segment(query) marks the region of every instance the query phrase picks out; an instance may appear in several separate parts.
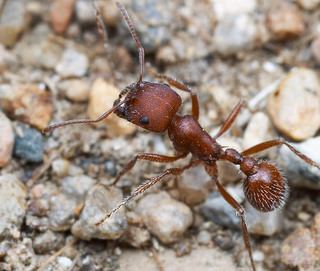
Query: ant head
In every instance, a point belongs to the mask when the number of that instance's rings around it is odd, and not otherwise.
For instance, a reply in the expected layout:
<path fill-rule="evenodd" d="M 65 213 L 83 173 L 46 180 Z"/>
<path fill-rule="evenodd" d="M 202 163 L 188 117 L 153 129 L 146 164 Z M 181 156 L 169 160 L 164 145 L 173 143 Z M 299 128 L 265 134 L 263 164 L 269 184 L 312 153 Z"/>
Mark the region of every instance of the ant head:
<path fill-rule="evenodd" d="M 265 161 L 261 161 L 255 162 L 254 159 L 247 157 L 249 158 L 245 158 L 243 163 L 241 166 L 243 170 L 247 177 L 244 183 L 244 190 L 246 197 L 252 206 L 258 210 L 263 212 L 267 212 L 272 211 L 283 206 L 284 205 L 288 195 L 288 186 L 284 177 L 280 173 L 278 169 L 272 164 Z"/>
<path fill-rule="evenodd" d="M 135 83 L 129 86 L 120 94 L 119 99 L 115 101 L 115 105 L 119 103 L 122 96 L 127 93 L 126 97 L 124 99 L 124 103 L 116 109 L 114 113 L 138 126 L 154 132 L 162 132 L 166 131 L 171 122 L 172 119 L 179 109 L 181 105 L 181 97 L 167 85 L 165 84 L 154 83 L 141 81 L 142 82 Z"/>

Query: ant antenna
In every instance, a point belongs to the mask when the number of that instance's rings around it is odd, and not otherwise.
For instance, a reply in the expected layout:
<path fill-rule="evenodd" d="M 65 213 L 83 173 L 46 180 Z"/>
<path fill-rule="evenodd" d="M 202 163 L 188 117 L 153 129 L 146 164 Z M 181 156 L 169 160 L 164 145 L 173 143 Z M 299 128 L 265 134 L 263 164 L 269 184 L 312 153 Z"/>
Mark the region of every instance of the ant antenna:
<path fill-rule="evenodd" d="M 102 37 L 104 42 L 104 48 L 107 49 L 107 45 L 108 35 L 107 30 L 105 25 L 100 11 L 97 4 L 96 0 L 93 0 L 92 3 L 96 13 L 96 22 L 99 33 Z"/>
<path fill-rule="evenodd" d="M 136 44 L 136 46 L 138 50 L 139 55 L 140 71 L 140 75 L 138 81 L 138 83 L 142 82 L 142 80 L 144 73 L 144 55 L 145 57 L 144 49 L 141 44 L 140 40 L 137 35 L 132 21 L 127 11 L 123 5 L 121 3 L 117 2 L 116 3 L 116 4 L 120 11 L 122 15 L 126 22 L 130 32 Z"/>

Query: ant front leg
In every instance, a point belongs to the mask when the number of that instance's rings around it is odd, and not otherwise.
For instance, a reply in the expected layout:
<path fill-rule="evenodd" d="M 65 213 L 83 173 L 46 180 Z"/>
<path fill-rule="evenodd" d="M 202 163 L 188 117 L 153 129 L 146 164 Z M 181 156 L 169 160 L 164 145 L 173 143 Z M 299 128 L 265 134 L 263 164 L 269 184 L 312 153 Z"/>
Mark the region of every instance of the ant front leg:
<path fill-rule="evenodd" d="M 108 213 L 100 220 L 95 224 L 98 226 L 101 224 L 114 213 L 120 208 L 125 205 L 131 200 L 133 199 L 140 194 L 144 193 L 146 190 L 158 183 L 165 177 L 169 175 L 179 176 L 180 175 L 187 169 L 188 169 L 197 165 L 202 161 L 199 160 L 192 160 L 186 166 L 179 168 L 170 168 L 166 170 L 161 174 L 157 176 L 151 178 L 140 185 L 133 191 L 131 195 L 130 195 L 121 202 L 113 209 Z"/>
<path fill-rule="evenodd" d="M 123 175 L 133 168 L 138 160 L 144 160 L 154 162 L 165 163 L 169 163 L 174 162 L 178 160 L 187 156 L 187 153 L 178 155 L 179 156 L 172 156 L 174 157 L 162 155 L 149 153 L 143 153 L 135 156 L 130 162 L 125 165 L 111 185 L 115 185 Z"/>
<path fill-rule="evenodd" d="M 243 238 L 247 251 L 248 251 L 251 264 L 253 271 L 255 271 L 256 270 L 252 255 L 252 251 L 250 243 L 249 235 L 246 222 L 245 219 L 245 211 L 243 207 L 230 195 L 218 180 L 218 172 L 216 164 L 212 164 L 214 165 L 205 165 L 205 169 L 217 186 L 218 189 L 223 198 L 231 205 L 231 207 L 235 209 L 241 220 L 242 232 Z"/>
<path fill-rule="evenodd" d="M 158 79 L 166 81 L 169 85 L 170 85 L 182 91 L 188 92 L 190 94 L 192 102 L 192 115 L 197 121 L 199 118 L 199 104 L 197 94 L 194 93 L 190 87 L 174 78 L 170 77 L 166 75 L 160 74 L 155 74 L 155 77 L 160 78 Z"/>
<path fill-rule="evenodd" d="M 284 145 L 288 147 L 292 152 L 304 161 L 312 166 L 316 167 L 319 169 L 320 169 L 320 165 L 314 161 L 310 158 L 300 152 L 286 141 L 282 139 L 274 139 L 276 140 L 272 140 L 260 143 L 246 150 L 241 153 L 243 156 L 247 156 L 263 151 L 267 149 L 275 146 Z"/>

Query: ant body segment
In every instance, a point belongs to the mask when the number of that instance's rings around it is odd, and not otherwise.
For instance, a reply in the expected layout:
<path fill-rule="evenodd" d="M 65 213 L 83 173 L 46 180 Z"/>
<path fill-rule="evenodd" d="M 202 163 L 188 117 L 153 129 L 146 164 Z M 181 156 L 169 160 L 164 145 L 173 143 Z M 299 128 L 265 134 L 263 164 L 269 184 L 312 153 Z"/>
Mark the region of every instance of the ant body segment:
<path fill-rule="evenodd" d="M 162 163 L 170 163 L 186 157 L 190 153 L 193 158 L 185 167 L 168 168 L 160 175 L 151 178 L 136 188 L 130 196 L 126 198 L 95 224 L 100 225 L 122 206 L 135 197 L 162 180 L 167 175 L 179 175 L 185 170 L 200 164 L 204 166 L 206 171 L 216 185 L 223 198 L 234 208 L 241 218 L 242 233 L 245 245 L 249 254 L 252 270 L 256 270 L 252 256 L 252 252 L 245 217 L 245 210 L 226 190 L 218 179 L 217 160 L 227 161 L 239 166 L 241 171 L 246 175 L 243 186 L 245 195 L 250 204 L 261 212 L 269 212 L 284 205 L 288 194 L 288 187 L 285 179 L 272 163 L 252 157 L 251 155 L 275 146 L 286 145 L 291 151 L 310 165 L 320 168 L 318 164 L 297 150 L 287 142 L 281 139 L 272 140 L 258 144 L 242 152 L 229 148 L 222 147 L 217 141 L 232 125 L 244 105 L 243 100 L 237 104 L 222 125 L 216 136 L 212 137 L 201 127 L 198 121 L 199 115 L 199 105 L 197 96 L 186 84 L 164 75 L 156 76 L 168 84 L 143 81 L 144 69 L 144 50 L 136 33 L 132 22 L 124 6 L 117 2 L 118 7 L 128 27 L 137 47 L 139 55 L 140 72 L 137 82 L 130 85 L 121 91 L 118 99 L 114 101 L 113 107 L 94 120 L 87 119 L 71 120 L 50 125 L 43 130 L 44 133 L 49 132 L 56 128 L 71 124 L 82 123 L 96 123 L 106 118 L 113 112 L 119 117 L 124 119 L 151 132 L 162 133 L 167 132 L 177 152 L 176 156 L 168 156 L 151 153 L 142 153 L 135 156 L 120 172 L 113 183 L 114 184 L 125 174 L 132 169 L 138 160 L 143 160 Z M 177 113 L 182 103 L 181 97 L 170 87 L 189 93 L 192 103 L 192 115 L 181 115 Z M 106 39 L 106 32 L 98 8 L 95 6 L 98 27 Z"/>

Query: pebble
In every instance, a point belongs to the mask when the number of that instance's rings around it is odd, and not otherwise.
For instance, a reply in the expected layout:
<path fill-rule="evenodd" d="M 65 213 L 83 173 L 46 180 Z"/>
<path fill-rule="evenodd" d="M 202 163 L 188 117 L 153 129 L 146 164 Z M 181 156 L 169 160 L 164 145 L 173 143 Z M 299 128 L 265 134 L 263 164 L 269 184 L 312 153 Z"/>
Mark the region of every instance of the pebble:
<path fill-rule="evenodd" d="M 0 137 L 0 168 L 1 168 L 7 165 L 11 159 L 14 143 L 14 134 L 11 122 L 10 121 L 3 112 L 0 111 L 0 132 L 1 130 Z"/>
<path fill-rule="evenodd" d="M 0 23 L 0 42 L 6 46 L 13 46 L 16 42 L 26 26 L 25 15 L 25 3 L 22 1 L 5 1 L 4 5 L 1 10 Z"/>
<path fill-rule="evenodd" d="M 75 10 L 76 16 L 79 22 L 83 24 L 94 23 L 95 21 L 95 12 L 91 2 L 86 0 L 77 0 L 75 6 Z M 110 4 L 108 3 L 104 3 L 105 5 Z M 111 4 L 114 5 L 114 3 Z"/>
<path fill-rule="evenodd" d="M 95 185 L 96 181 L 92 178 L 88 176 L 84 175 L 79 175 L 81 176 L 76 176 L 66 177 L 61 180 L 61 191 L 66 195 L 69 197 L 73 198 L 79 202 L 83 201 L 85 198 L 89 190 Z"/>
<path fill-rule="evenodd" d="M 72 260 L 67 257 L 62 256 L 58 256 L 60 257 L 57 257 L 57 261 L 60 266 L 65 269 L 69 269 L 71 268 L 73 264 Z"/>
<path fill-rule="evenodd" d="M 295 68 L 281 81 L 276 91 L 269 96 L 267 109 L 273 123 L 277 129 L 293 140 L 304 140 L 309 138 L 316 133 L 320 126 L 320 84 L 316 73 L 312 70 L 304 68 Z"/>
<path fill-rule="evenodd" d="M 63 34 L 67 29 L 69 25 L 74 9 L 75 0 L 55 0 L 51 5 L 50 16 L 50 20 L 54 31 L 58 34 Z"/>
<path fill-rule="evenodd" d="M 89 66 L 89 62 L 88 58 L 86 54 L 82 53 L 77 50 L 73 48 L 70 47 L 64 50 L 61 60 L 57 64 L 55 68 L 56 72 L 63 78 L 76 77 L 81 77 L 85 75 L 87 71 Z"/>
<path fill-rule="evenodd" d="M 267 16 L 267 25 L 270 31 L 276 39 L 283 40 L 300 36 L 304 31 L 305 27 L 302 14 L 296 6 L 290 3 L 284 1 L 280 1 L 277 5 L 273 5 Z"/>
<path fill-rule="evenodd" d="M 52 174 L 58 177 L 64 177 L 68 175 L 70 166 L 70 162 L 68 160 L 64 159 L 55 159 L 54 161 L 53 159 L 51 166 L 52 170 Z"/>
<path fill-rule="evenodd" d="M 262 112 L 258 112 L 254 114 L 253 114 L 247 126 L 243 136 L 243 149 L 247 149 L 259 143 L 269 140 L 274 139 L 274 137 L 272 129 L 272 125 L 268 115 Z"/>
<path fill-rule="evenodd" d="M 193 216 L 191 211 L 189 207 L 182 203 L 171 198 L 168 193 L 164 192 L 160 192 L 155 194 L 149 194 L 139 201 L 137 208 L 137 213 L 141 215 L 143 222 L 146 226 L 150 232 L 160 239 L 163 243 L 168 244 L 177 241 L 183 234 L 192 223 Z"/>
<path fill-rule="evenodd" d="M 7 50 L 4 46 L 5 45 L 0 44 L 0 74 L 1 74 L 5 71 L 10 67 L 14 66 L 15 63 L 16 65 L 17 59 L 17 58 L 15 54 L 13 54 L 11 50 Z"/>
<path fill-rule="evenodd" d="M 184 202 L 189 206 L 197 205 L 203 202 L 207 198 L 210 189 L 213 185 L 210 178 L 207 174 L 203 167 L 199 166 L 200 167 L 194 167 L 183 172 L 180 180 L 178 180 L 177 184 L 179 192 L 179 199 Z"/>
<path fill-rule="evenodd" d="M 36 130 L 24 124 L 21 124 L 16 127 L 16 132 L 15 143 L 13 152 L 16 157 L 23 159 L 28 162 L 32 162 L 37 163 L 43 161 L 44 149 L 44 144 L 42 134 Z"/>
<path fill-rule="evenodd" d="M 149 231 L 143 228 L 135 226 L 129 226 L 128 229 L 123 236 L 122 240 L 127 243 L 133 247 L 138 248 L 144 247 L 149 243 L 150 239 L 150 235 Z"/>
<path fill-rule="evenodd" d="M 311 47 L 311 51 L 314 58 L 317 62 L 318 63 L 320 63 L 320 34 L 319 36 L 315 38 L 312 42 Z"/>
<path fill-rule="evenodd" d="M 94 119 L 96 118 L 109 109 L 112 108 L 114 100 L 118 98 L 119 94 L 119 90 L 113 85 L 99 78 L 93 84 L 90 92 L 88 110 L 87 110 L 89 118 Z M 116 137 L 122 135 L 129 135 L 133 133 L 136 129 L 134 125 L 125 120 L 118 117 L 114 114 L 111 114 L 108 118 L 101 122 L 102 123 L 106 124 L 108 133 L 112 137 Z"/>
<path fill-rule="evenodd" d="M 90 89 L 89 84 L 85 81 L 81 79 L 72 79 L 63 81 L 59 84 L 59 88 L 65 93 L 66 97 L 72 101 L 77 102 L 85 102 L 88 100 L 89 96 Z"/>
<path fill-rule="evenodd" d="M 20 232 L 19 230 L 23 222 L 24 217 L 26 213 L 27 206 L 26 202 L 27 192 L 26 188 L 22 182 L 18 180 L 16 176 L 11 174 L 0 175 L 0 217 L 1 215 L 0 224 L 0 239 L 9 238 L 19 238 Z"/>
<path fill-rule="evenodd" d="M 82 211 L 79 220 L 73 225 L 71 230 L 73 235 L 78 238 L 84 240 L 89 240 L 94 238 L 112 240 L 120 238 L 127 228 L 127 222 L 125 217 L 123 208 L 120 209 L 109 218 L 104 221 L 100 226 L 94 225 L 113 208 L 122 201 L 123 197 L 121 190 L 114 187 L 107 188 L 101 185 L 96 185 L 89 191 Z"/>
<path fill-rule="evenodd" d="M 42 86 L 25 84 L 26 85 L 19 85 L 14 87 L 10 87 L 6 90 L 0 91 L 0 104 L 3 108 L 4 111 L 11 115 L 16 119 L 29 124 L 41 130 L 47 126 L 51 118 L 53 111 L 53 106 L 51 100 L 51 96 L 49 92 L 45 90 Z"/>
<path fill-rule="evenodd" d="M 249 232 L 258 235 L 267 236 L 271 236 L 281 231 L 282 227 L 283 229 L 284 219 L 283 211 L 282 209 L 278 209 L 267 213 L 261 212 L 257 210 L 248 203 L 246 202 L 245 206 L 247 223 Z"/>
<path fill-rule="evenodd" d="M 218 24 L 215 30 L 213 41 L 216 47 L 217 52 L 221 54 L 226 56 L 235 54 L 241 51 L 247 50 L 254 47 L 255 43 L 258 34 L 256 24 L 251 16 L 244 14 L 224 17 Z"/>
<path fill-rule="evenodd" d="M 320 170 L 308 164 L 291 152 L 286 146 L 282 146 L 279 153 L 278 157 L 277 162 L 280 168 L 285 169 L 285 174 L 289 182 L 289 186 L 293 185 L 299 187 L 304 187 L 319 190 L 320 188 Z M 306 155 L 313 160 L 319 164 L 320 164 L 319 154 L 320 148 L 320 138 L 319 136 L 311 138 L 303 142 L 294 144 L 292 145 L 302 153 Z"/>
<path fill-rule="evenodd" d="M 236 214 L 236 210 L 230 206 L 218 192 L 214 192 L 209 195 L 205 203 L 201 205 L 200 209 L 203 215 L 208 219 L 219 225 L 225 226 L 237 229 L 240 227 L 240 219 Z M 237 201 L 240 205 L 244 198 L 243 190 L 239 187 L 228 187 L 227 190 Z"/>
<path fill-rule="evenodd" d="M 47 254 L 53 251 L 60 249 L 64 244 L 64 235 L 60 233 L 56 233 L 50 230 L 47 231 L 39 234 L 34 237 L 33 242 L 33 248 L 37 254 Z"/>
<path fill-rule="evenodd" d="M 300 6 L 306 10 L 312 11 L 315 10 L 320 3 L 320 0 L 297 0 L 297 1 Z"/>
<path fill-rule="evenodd" d="M 200 245 L 209 245 L 211 241 L 211 235 L 208 231 L 202 230 L 202 232 L 201 230 L 197 236 L 197 240 Z"/>

